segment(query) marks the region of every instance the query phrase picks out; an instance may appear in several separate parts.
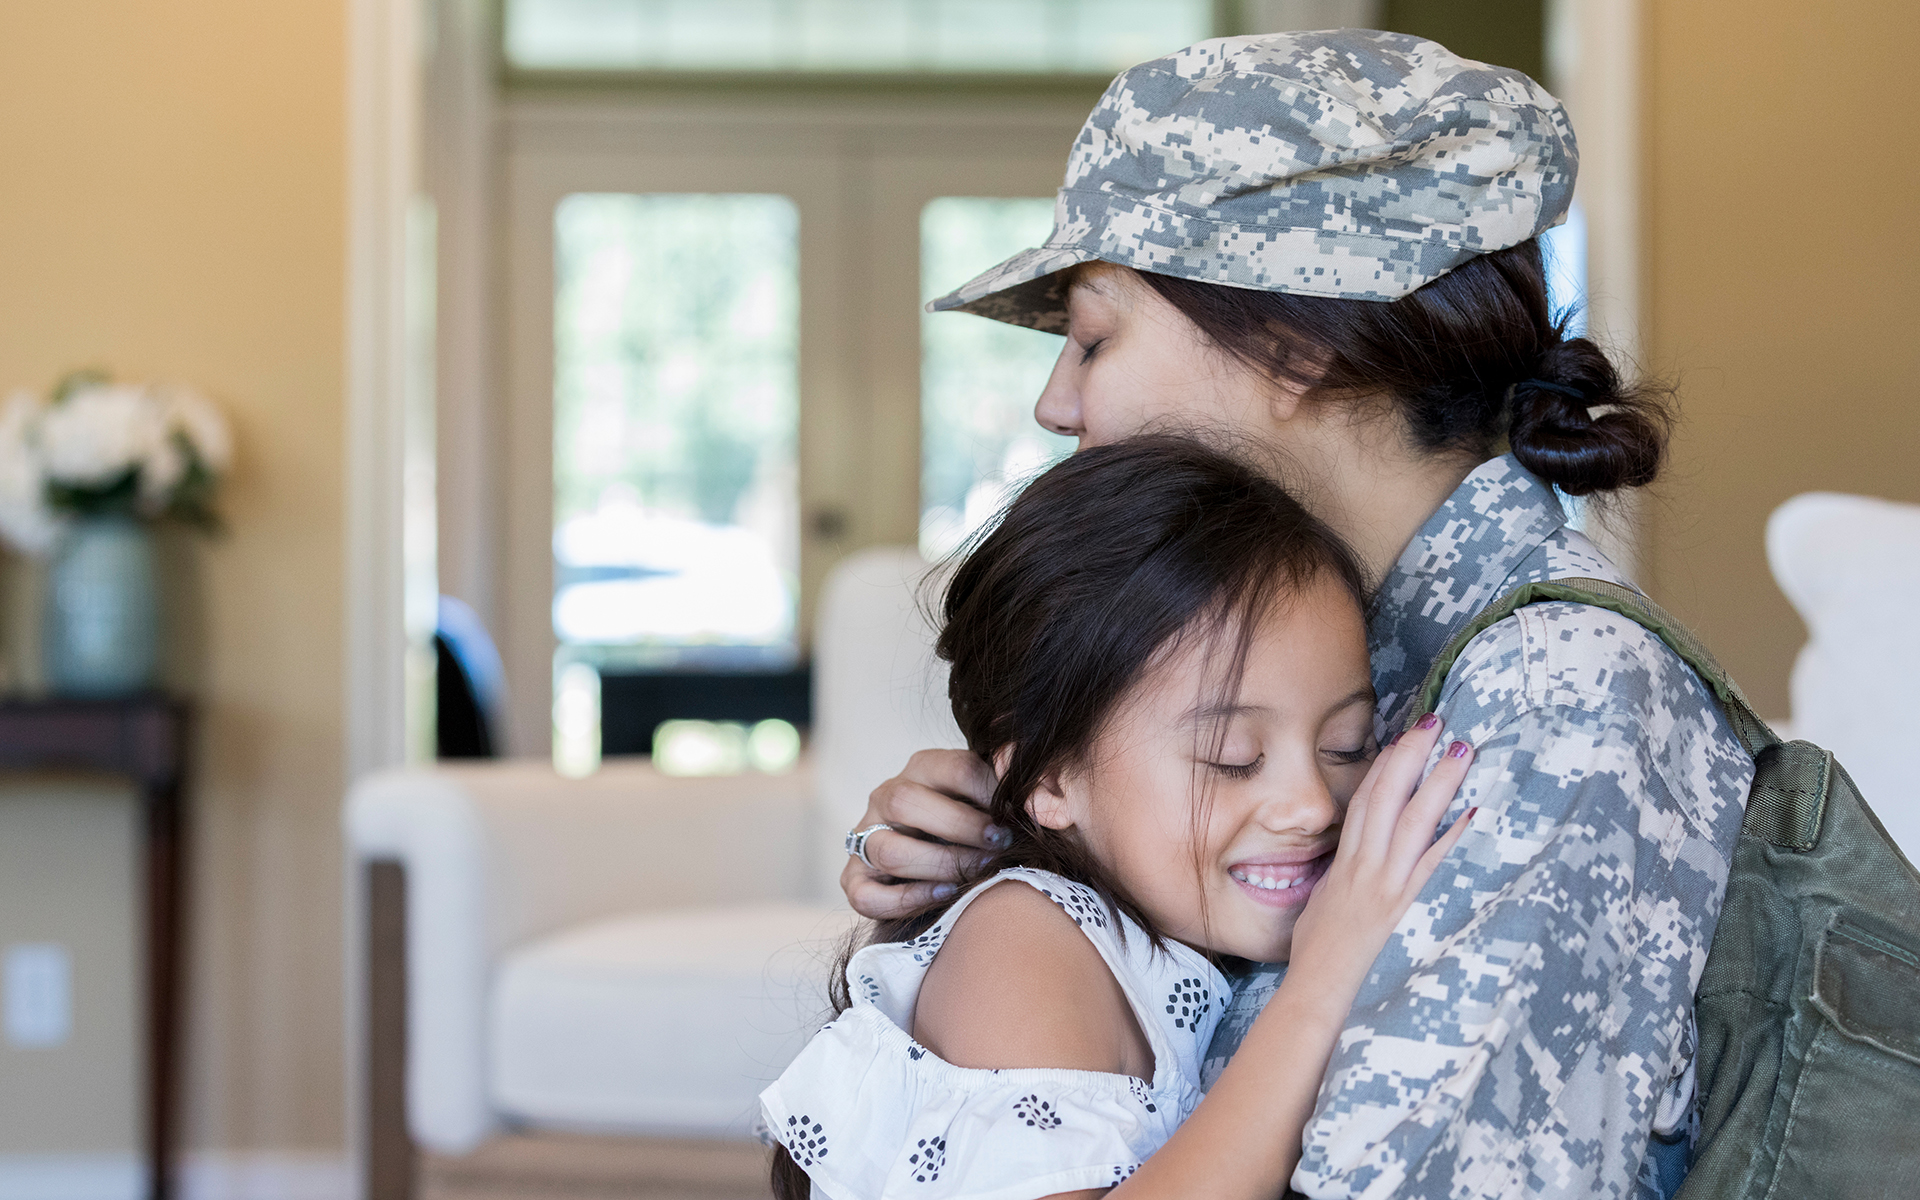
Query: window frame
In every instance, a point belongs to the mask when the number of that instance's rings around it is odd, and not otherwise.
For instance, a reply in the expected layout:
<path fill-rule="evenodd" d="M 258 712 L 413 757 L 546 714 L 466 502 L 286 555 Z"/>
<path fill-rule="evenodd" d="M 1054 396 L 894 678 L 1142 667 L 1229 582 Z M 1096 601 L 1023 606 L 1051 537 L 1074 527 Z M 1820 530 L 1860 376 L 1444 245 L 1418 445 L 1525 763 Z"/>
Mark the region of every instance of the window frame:
<path fill-rule="evenodd" d="M 873 544 L 917 545 L 920 510 L 920 211 L 931 195 L 1052 195 L 1092 97 L 939 96 L 700 96 L 589 90 L 509 94 L 499 119 L 503 274 L 505 498 L 496 631 L 511 683 L 509 744 L 526 754 L 550 738 L 553 657 L 558 644 L 552 630 L 553 202 L 576 191 L 776 191 L 793 196 L 801 212 L 800 453 L 801 571 L 798 628 L 802 661 L 809 657 L 815 601 L 827 570 L 844 555 Z M 770 176 L 790 180 L 794 188 L 768 186 Z"/>
<path fill-rule="evenodd" d="M 893 69 L 872 71 L 771 69 L 748 71 L 683 70 L 650 68 L 558 68 L 517 66 L 507 54 L 505 0 L 490 0 L 490 41 L 494 75 L 505 93 L 618 89 L 622 91 L 738 95 L 742 94 L 936 96 L 959 94 L 1044 97 L 1087 94 L 1089 106 L 1120 71 L 1053 71 L 987 72 Z M 1209 38 L 1256 32 L 1273 0 L 1212 0 Z"/>

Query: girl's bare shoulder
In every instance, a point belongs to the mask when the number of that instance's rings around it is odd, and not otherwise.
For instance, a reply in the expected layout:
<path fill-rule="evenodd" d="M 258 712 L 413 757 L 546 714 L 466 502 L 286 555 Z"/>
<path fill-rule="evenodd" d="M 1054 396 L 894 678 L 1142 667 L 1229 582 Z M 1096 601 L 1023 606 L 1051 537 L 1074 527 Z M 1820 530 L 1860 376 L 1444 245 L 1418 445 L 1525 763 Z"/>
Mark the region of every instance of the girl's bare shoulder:
<path fill-rule="evenodd" d="M 1034 887 L 1015 879 L 999 883 L 977 896 L 962 912 L 928 969 L 913 1019 L 913 1037 L 948 1063 L 978 1069 L 1045 1068 L 1086 1070 L 1152 1077 L 1152 1053 L 1122 989 L 1102 955 L 1071 917 Z"/>

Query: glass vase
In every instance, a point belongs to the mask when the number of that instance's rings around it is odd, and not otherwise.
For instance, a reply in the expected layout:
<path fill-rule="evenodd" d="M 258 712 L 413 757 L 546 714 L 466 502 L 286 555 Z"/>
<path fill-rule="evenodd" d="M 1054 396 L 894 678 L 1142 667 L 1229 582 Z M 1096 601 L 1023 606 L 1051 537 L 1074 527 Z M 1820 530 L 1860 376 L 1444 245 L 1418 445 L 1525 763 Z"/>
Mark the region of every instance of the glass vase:
<path fill-rule="evenodd" d="M 101 697 L 134 694 L 154 685 L 159 659 L 159 615 L 153 539 L 146 525 L 129 516 L 96 516 L 76 519 L 61 537 L 48 568 L 43 637 L 44 670 L 49 689 L 57 695 Z"/>

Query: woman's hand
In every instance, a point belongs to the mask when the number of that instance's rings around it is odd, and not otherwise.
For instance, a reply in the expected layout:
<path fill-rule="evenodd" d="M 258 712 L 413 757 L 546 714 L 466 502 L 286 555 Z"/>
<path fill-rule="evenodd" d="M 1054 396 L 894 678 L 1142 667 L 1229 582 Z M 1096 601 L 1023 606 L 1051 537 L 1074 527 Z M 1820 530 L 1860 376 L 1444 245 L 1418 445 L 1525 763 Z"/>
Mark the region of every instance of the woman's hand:
<path fill-rule="evenodd" d="M 891 919 L 950 895 L 964 872 L 982 864 L 993 850 L 1006 844 L 1006 833 L 990 825 L 986 811 L 997 782 L 991 769 L 979 756 L 965 750 L 925 750 L 915 753 L 901 774 L 876 787 L 857 829 L 883 822 L 893 828 L 871 834 L 865 849 L 876 870 L 849 856 L 840 883 L 854 911 L 872 920 Z"/>
<path fill-rule="evenodd" d="M 1433 832 L 1455 796 L 1473 758 L 1473 748 L 1461 741 L 1452 741 L 1423 782 L 1420 775 L 1441 733 L 1441 719 L 1429 713 L 1417 726 L 1383 750 L 1348 806 L 1333 863 L 1310 897 L 1294 931 L 1289 973 L 1302 970 L 1331 1004 L 1343 999 L 1341 1017 L 1393 930 L 1443 858 L 1463 834 L 1476 809 L 1469 809 L 1436 841 Z"/>

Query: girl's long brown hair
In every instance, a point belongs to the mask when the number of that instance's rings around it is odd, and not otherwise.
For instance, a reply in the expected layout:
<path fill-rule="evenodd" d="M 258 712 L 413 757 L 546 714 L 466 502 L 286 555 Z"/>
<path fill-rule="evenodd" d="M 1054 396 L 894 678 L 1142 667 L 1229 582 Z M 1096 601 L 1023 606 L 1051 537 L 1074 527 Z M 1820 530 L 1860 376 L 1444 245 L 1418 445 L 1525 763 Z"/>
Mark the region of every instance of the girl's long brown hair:
<path fill-rule="evenodd" d="M 988 812 L 993 822 L 1011 833 L 1011 842 L 971 875 L 967 884 L 1014 866 L 1043 869 L 1086 884 L 1159 941 L 1153 922 L 1074 835 L 1042 827 L 1027 813 L 1026 799 L 1050 777 L 1085 767 L 1105 722 L 1163 650 L 1197 637 L 1222 667 L 1212 683 L 1228 701 L 1237 693 L 1247 650 L 1264 614 L 1314 580 L 1329 576 L 1362 601 L 1362 572 L 1346 545 L 1257 466 L 1188 436 L 1149 435 L 1079 452 L 1036 478 L 964 556 L 943 595 L 937 653 L 950 664 L 949 694 L 954 714 L 970 750 L 989 762 L 1008 751 Z M 945 900 L 875 926 L 840 955 L 828 991 L 836 1014 L 850 1007 L 846 965 L 859 945 L 907 940 L 933 927 L 953 901 Z M 779 1200 L 808 1200 L 811 1184 L 783 1147 L 775 1147 L 771 1182 Z"/>

